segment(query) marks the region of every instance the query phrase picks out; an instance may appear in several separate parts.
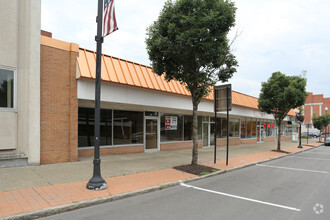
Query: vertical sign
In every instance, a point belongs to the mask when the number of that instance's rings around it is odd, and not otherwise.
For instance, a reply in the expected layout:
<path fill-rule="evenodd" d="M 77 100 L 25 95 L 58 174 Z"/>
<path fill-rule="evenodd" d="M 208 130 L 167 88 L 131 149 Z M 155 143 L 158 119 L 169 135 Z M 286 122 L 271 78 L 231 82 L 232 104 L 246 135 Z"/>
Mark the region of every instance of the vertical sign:
<path fill-rule="evenodd" d="M 165 130 L 177 130 L 177 117 L 175 116 L 165 116 Z"/>
<path fill-rule="evenodd" d="M 214 86 L 214 101 L 215 117 L 215 121 L 217 120 L 216 116 L 216 112 L 227 111 L 227 142 L 226 161 L 226 165 L 228 165 L 229 151 L 229 111 L 231 111 L 232 107 L 232 95 L 231 84 L 224 84 L 226 85 Z M 214 157 L 214 163 L 216 163 L 216 127 L 215 129 L 215 138 Z"/>

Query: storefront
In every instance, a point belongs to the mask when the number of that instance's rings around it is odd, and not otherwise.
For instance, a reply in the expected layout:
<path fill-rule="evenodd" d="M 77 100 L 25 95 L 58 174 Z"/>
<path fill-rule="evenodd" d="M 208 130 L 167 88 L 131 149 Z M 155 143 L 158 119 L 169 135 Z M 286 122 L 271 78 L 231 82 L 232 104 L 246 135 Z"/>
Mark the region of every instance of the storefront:
<path fill-rule="evenodd" d="M 192 104 L 190 95 L 183 85 L 176 81 L 167 82 L 164 78 L 153 73 L 151 67 L 105 55 L 102 58 L 102 66 L 100 135 L 101 155 L 136 153 L 184 149 L 192 149 Z M 75 44 L 59 41 L 42 35 L 41 42 L 41 159 L 42 163 L 52 163 L 78 160 L 79 157 L 93 157 L 94 131 L 95 52 L 80 48 Z M 213 94 L 211 93 L 199 103 L 198 114 L 198 144 L 200 148 L 214 146 L 214 131 L 217 135 L 217 146 L 225 146 L 228 133 L 230 145 L 275 141 L 276 128 L 273 116 L 260 112 L 257 107 L 258 103 L 257 98 L 234 91 L 232 93 L 233 107 L 230 113 L 229 128 L 227 132 L 227 121 L 225 112 L 219 113 L 215 123 L 213 108 Z M 60 72 L 54 70 L 59 70 L 57 66 L 61 67 Z M 69 56 L 70 62 L 66 62 Z"/>

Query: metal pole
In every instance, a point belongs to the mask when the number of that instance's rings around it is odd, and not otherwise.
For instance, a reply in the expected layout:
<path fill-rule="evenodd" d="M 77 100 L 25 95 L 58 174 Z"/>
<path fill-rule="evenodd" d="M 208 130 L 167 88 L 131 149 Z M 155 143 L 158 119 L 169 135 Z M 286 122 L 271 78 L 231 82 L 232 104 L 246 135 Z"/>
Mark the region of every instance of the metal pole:
<path fill-rule="evenodd" d="M 216 144 L 217 137 L 217 133 L 216 135 L 217 129 L 217 105 L 216 107 L 217 99 L 217 94 L 215 88 L 214 89 L 214 104 L 215 120 L 214 136 L 214 164 L 216 164 L 216 151 L 217 143 Z"/>
<path fill-rule="evenodd" d="M 227 144 L 226 159 L 226 166 L 228 165 L 229 149 L 229 88 L 227 87 L 226 89 L 227 93 L 226 91 L 227 95 Z"/>
<path fill-rule="evenodd" d="M 299 129 L 299 144 L 298 148 L 303 148 L 301 144 L 301 122 L 298 124 L 300 124 Z"/>
<path fill-rule="evenodd" d="M 327 125 L 324 130 L 325 132 L 324 143 L 325 145 L 325 141 L 327 136 L 328 125 Z M 328 107 L 325 107 L 326 118 L 327 120 L 327 115 Z M 321 138 L 321 135 L 320 136 Z"/>
<path fill-rule="evenodd" d="M 307 122 L 307 144 L 308 146 L 309 133 L 309 124 Z"/>
<path fill-rule="evenodd" d="M 107 184 L 101 176 L 100 167 L 101 160 L 100 159 L 100 152 L 99 154 L 100 148 L 100 101 L 101 79 L 101 63 L 102 45 L 103 41 L 102 32 L 103 5 L 103 0 L 98 0 L 98 15 L 96 20 L 97 24 L 97 36 L 94 38 L 97 43 L 96 69 L 95 95 L 95 105 L 94 138 L 94 155 L 93 166 L 94 164 L 93 172 L 93 176 L 86 185 L 87 189 L 94 190 L 101 190 L 107 188 Z"/>

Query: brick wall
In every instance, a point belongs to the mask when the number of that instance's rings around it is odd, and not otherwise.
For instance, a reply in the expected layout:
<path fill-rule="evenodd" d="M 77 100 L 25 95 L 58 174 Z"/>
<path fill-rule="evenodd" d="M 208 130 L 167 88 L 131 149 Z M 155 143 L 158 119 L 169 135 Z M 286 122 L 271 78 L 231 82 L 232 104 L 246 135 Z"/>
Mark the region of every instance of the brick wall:
<path fill-rule="evenodd" d="M 193 142 L 191 141 L 187 141 L 183 142 L 174 142 L 164 143 L 160 143 L 160 150 L 162 151 L 175 150 L 188 149 L 192 149 L 193 145 Z M 198 141 L 198 148 L 202 148 L 202 141 Z"/>
<path fill-rule="evenodd" d="M 241 142 L 239 143 L 244 144 L 250 144 L 257 143 L 257 139 L 243 139 L 239 141 Z"/>
<path fill-rule="evenodd" d="M 78 54 L 77 50 L 72 50 L 73 46 L 78 49 L 78 45 L 72 45 L 68 43 L 68 49 L 49 46 L 45 43 L 47 45 L 41 44 L 41 98 L 41 132 L 41 164 L 57 163 L 61 162 L 76 161 L 78 160 L 78 145 L 77 141 L 78 117 L 78 103 L 77 94 L 76 71 L 76 61 Z M 53 41 L 50 37 L 47 41 L 53 43 Z"/>
<path fill-rule="evenodd" d="M 292 136 L 281 136 L 281 141 L 287 141 L 292 140 Z"/>
<path fill-rule="evenodd" d="M 104 156 L 105 155 L 111 155 L 126 154 L 143 153 L 144 151 L 144 145 L 136 145 L 132 146 L 114 147 L 104 148 L 100 148 L 100 155 Z M 93 157 L 94 155 L 94 149 L 79 149 L 78 151 L 79 157 Z"/>
<path fill-rule="evenodd" d="M 264 140 L 264 142 L 275 142 L 275 137 L 265 137 Z M 281 140 L 282 140 L 282 139 L 281 138 Z"/>
<path fill-rule="evenodd" d="M 230 147 L 232 145 L 239 145 L 240 143 L 240 138 L 229 138 L 229 143 Z M 220 138 L 222 139 L 217 139 L 217 146 L 227 146 L 227 139 L 225 138 Z"/>

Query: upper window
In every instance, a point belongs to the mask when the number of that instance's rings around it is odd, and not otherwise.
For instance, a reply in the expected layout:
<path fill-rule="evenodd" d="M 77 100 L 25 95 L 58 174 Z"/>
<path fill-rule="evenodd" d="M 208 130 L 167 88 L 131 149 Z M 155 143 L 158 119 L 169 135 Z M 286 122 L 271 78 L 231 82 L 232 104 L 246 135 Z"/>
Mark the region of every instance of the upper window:
<path fill-rule="evenodd" d="M 15 92 L 14 85 L 15 85 L 14 80 L 14 75 L 15 71 L 10 69 L 8 69 L 2 68 L 0 65 L 0 109 L 3 108 L 14 108 L 14 90 Z"/>

